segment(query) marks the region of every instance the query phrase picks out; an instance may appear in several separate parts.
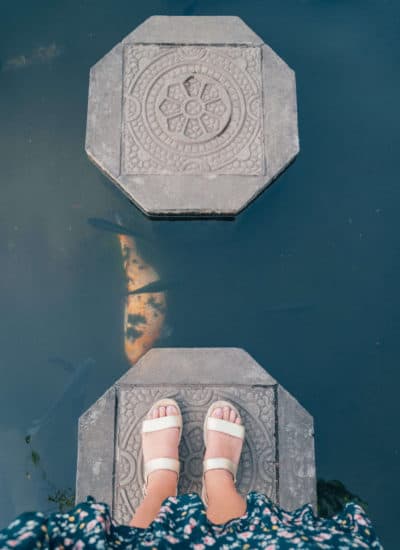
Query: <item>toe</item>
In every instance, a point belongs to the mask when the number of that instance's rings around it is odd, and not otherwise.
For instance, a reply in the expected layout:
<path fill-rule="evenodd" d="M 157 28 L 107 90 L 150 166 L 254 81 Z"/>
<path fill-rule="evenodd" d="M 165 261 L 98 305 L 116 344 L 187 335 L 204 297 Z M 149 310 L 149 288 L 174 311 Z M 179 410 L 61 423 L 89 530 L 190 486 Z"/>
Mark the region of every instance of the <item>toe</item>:
<path fill-rule="evenodd" d="M 223 411 L 222 408 L 218 407 L 213 410 L 212 415 L 214 417 L 222 419 L 223 415 Z"/>
<path fill-rule="evenodd" d="M 177 415 L 178 413 L 176 406 L 168 405 L 166 409 L 166 413 L 168 416 L 171 415 Z"/>
<path fill-rule="evenodd" d="M 241 419 L 238 415 L 235 422 L 237 424 L 241 424 Z"/>
<path fill-rule="evenodd" d="M 232 409 L 230 410 L 229 421 L 233 423 L 236 421 L 236 412 Z"/>
<path fill-rule="evenodd" d="M 230 409 L 230 408 L 226 406 L 224 407 L 223 408 L 223 419 L 227 421 L 229 421 Z"/>
<path fill-rule="evenodd" d="M 155 407 L 152 412 L 152 418 L 155 419 L 159 417 L 159 408 L 157 407 Z"/>
<path fill-rule="evenodd" d="M 166 411 L 165 406 L 160 406 L 159 410 L 160 412 L 160 417 L 165 417 L 166 413 Z"/>

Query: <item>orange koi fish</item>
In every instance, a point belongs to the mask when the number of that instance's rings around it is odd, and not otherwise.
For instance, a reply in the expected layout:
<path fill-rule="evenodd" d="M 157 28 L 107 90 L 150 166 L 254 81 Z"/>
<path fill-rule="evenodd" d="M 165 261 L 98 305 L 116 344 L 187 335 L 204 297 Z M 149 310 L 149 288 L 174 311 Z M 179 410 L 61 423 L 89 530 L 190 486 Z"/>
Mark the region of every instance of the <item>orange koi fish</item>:
<path fill-rule="evenodd" d="M 155 291 L 129 294 L 158 281 L 159 277 L 156 271 L 142 259 L 138 252 L 134 237 L 126 234 L 118 234 L 123 260 L 124 269 L 126 274 L 128 294 L 126 298 L 124 320 L 125 352 L 130 364 L 134 364 L 150 349 L 161 335 L 166 313 L 166 291 L 157 290 L 157 285 L 154 286 Z"/>

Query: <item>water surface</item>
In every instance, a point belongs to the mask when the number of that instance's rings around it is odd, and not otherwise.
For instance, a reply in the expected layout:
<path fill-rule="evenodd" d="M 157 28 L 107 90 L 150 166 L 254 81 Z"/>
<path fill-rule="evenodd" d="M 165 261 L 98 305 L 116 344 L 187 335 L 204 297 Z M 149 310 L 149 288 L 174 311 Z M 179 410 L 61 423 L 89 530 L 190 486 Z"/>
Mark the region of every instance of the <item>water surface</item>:
<path fill-rule="evenodd" d="M 398 415 L 400 304 L 399 204 L 398 167 L 394 157 L 398 146 L 399 37 L 400 5 L 393 1 L 178 1 L 148 1 L 143 6 L 126 0 L 12 2 L 3 0 L 0 7 L 0 148 L 1 154 L 0 271 L 0 528 L 25 509 L 53 510 L 55 506 L 47 497 L 74 486 L 77 416 L 130 367 L 124 355 L 122 325 L 125 282 L 119 243 L 113 234 L 97 231 L 86 223 L 89 217 L 110 217 L 115 213 L 147 237 L 140 244 L 143 255 L 166 281 L 180 281 L 169 293 L 167 331 L 158 346 L 242 346 L 308 408 L 315 418 L 318 477 L 340 480 L 368 503 L 368 510 L 387 548 L 394 548 L 398 501 L 399 430 Z M 146 220 L 88 161 L 83 149 L 89 67 L 135 27 L 151 14 L 239 15 L 297 71 L 301 154 L 285 175 L 234 221 L 171 222 Z M 34 419 L 44 420 L 28 446 L 24 438 Z"/>

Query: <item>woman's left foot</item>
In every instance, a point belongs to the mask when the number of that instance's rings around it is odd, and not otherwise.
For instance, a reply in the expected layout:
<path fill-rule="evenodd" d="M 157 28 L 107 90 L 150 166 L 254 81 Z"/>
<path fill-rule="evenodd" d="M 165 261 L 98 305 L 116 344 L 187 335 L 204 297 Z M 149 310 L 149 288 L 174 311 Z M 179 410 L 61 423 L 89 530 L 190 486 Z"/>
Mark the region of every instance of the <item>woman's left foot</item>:
<path fill-rule="evenodd" d="M 235 464 L 239 463 L 241 453 L 243 444 L 243 440 L 228 434 L 213 430 L 209 430 L 207 437 L 207 446 L 204 459 L 206 460 L 210 458 L 219 457 L 227 458 Z M 209 470 L 205 472 L 205 482 L 206 492 L 209 498 L 213 496 L 214 491 L 218 491 L 221 485 L 234 486 L 234 482 L 232 474 L 228 471 L 223 469 L 216 469 L 214 470 Z M 241 425 L 242 423 L 240 416 L 230 407 L 224 406 L 223 408 L 219 407 L 215 408 L 211 413 L 211 417 Z"/>

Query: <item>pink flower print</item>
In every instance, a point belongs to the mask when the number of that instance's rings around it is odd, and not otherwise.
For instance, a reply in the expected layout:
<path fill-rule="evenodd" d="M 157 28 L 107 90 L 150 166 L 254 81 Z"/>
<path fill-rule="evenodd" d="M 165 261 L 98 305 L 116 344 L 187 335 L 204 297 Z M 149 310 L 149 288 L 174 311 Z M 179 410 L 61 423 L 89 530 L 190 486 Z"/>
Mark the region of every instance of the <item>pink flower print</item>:
<path fill-rule="evenodd" d="M 86 529 L 88 531 L 92 530 L 96 525 L 97 523 L 98 522 L 94 519 L 92 520 L 87 524 Z"/>
<path fill-rule="evenodd" d="M 67 547 L 73 544 L 73 540 L 69 538 L 65 538 L 64 541 L 64 546 Z"/>
<path fill-rule="evenodd" d="M 166 535 L 166 540 L 172 544 L 175 544 L 179 543 L 179 539 L 176 538 L 170 535 Z"/>
<path fill-rule="evenodd" d="M 79 540 L 78 540 L 73 547 L 73 550 L 81 550 L 83 549 L 85 545 L 84 545 L 83 541 Z"/>
<path fill-rule="evenodd" d="M 295 534 L 289 531 L 284 530 L 280 530 L 282 531 L 279 531 L 279 536 L 281 536 L 288 539 L 292 538 L 296 535 Z"/>
<path fill-rule="evenodd" d="M 354 515 L 355 520 L 361 525 L 366 526 L 367 524 L 367 523 L 364 518 L 364 517 L 357 513 L 357 514 Z"/>
<path fill-rule="evenodd" d="M 321 533 L 321 536 L 323 540 L 330 540 L 331 538 L 331 534 L 329 533 L 330 534 L 326 533 Z"/>
<path fill-rule="evenodd" d="M 207 546 L 211 546 L 211 545 L 215 544 L 216 540 L 212 537 L 207 535 L 207 536 L 204 537 L 204 542 Z"/>
<path fill-rule="evenodd" d="M 80 520 L 84 519 L 87 515 L 88 517 L 88 513 L 84 511 L 82 511 L 81 513 L 80 511 L 79 518 Z"/>
<path fill-rule="evenodd" d="M 205 548 L 206 548 L 204 544 L 198 543 L 200 544 L 194 544 L 193 546 L 193 550 L 205 550 Z"/>
<path fill-rule="evenodd" d="M 159 511 L 158 516 L 160 516 L 160 515 L 165 517 L 167 514 L 168 513 L 172 513 L 172 510 L 170 506 L 169 505 L 165 505 L 161 507 Z"/>
<path fill-rule="evenodd" d="M 7 544 L 12 547 L 15 547 L 18 543 L 18 541 L 16 540 L 11 540 L 7 541 Z"/>
<path fill-rule="evenodd" d="M 315 538 L 313 539 L 319 542 L 323 542 L 322 541 L 331 539 L 331 535 L 329 534 L 323 533 L 319 533 L 321 534 L 316 535 L 312 538 Z"/>
<path fill-rule="evenodd" d="M 191 531 L 192 533 L 194 527 L 197 525 L 197 521 L 193 518 L 189 518 L 189 521 L 187 525 L 185 525 L 184 529 L 184 533 L 187 534 L 191 534 Z"/>
<path fill-rule="evenodd" d="M 240 533 L 236 536 L 242 540 L 247 540 L 252 537 L 252 533 L 250 531 L 246 531 L 242 533 Z"/>

